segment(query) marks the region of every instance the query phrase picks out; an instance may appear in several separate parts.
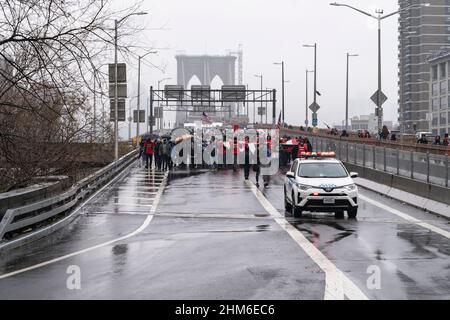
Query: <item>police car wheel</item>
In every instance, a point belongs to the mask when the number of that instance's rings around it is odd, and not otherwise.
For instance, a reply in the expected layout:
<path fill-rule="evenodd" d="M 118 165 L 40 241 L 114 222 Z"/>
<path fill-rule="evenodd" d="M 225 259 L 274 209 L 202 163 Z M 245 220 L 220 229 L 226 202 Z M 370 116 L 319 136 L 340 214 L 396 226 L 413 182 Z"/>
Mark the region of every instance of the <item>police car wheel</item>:
<path fill-rule="evenodd" d="M 303 212 L 299 207 L 295 206 L 293 206 L 293 210 L 292 210 L 294 217 L 300 218 L 301 217 L 302 217 Z"/>
<path fill-rule="evenodd" d="M 344 218 L 344 211 L 336 211 L 335 214 L 335 218 Z"/>
<path fill-rule="evenodd" d="M 347 213 L 348 213 L 348 217 L 351 218 L 356 218 L 357 216 L 358 209 L 356 208 L 352 209 L 349 209 Z"/>
<path fill-rule="evenodd" d="M 302 216 L 302 212 L 301 208 L 297 207 L 295 204 L 294 200 L 293 201 L 291 209 L 292 215 L 295 217 L 300 217 Z M 292 199 L 294 199 L 294 196 L 295 195 L 292 195 Z"/>
<path fill-rule="evenodd" d="M 284 198 L 285 210 L 287 211 L 291 211 L 292 207 L 292 205 L 288 202 L 286 192 L 284 194 Z"/>

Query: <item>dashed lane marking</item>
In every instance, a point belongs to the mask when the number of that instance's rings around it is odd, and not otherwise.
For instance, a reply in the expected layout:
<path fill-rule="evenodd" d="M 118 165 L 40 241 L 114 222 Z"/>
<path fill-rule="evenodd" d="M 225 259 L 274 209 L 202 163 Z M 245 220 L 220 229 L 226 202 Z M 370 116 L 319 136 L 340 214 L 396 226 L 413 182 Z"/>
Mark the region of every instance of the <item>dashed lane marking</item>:
<path fill-rule="evenodd" d="M 344 300 L 346 297 L 352 300 L 367 300 L 369 299 L 364 293 L 317 248 L 298 230 L 289 223 L 268 200 L 254 184 L 248 181 L 245 182 L 250 188 L 258 200 L 264 208 L 274 219 L 311 258 L 325 273 L 325 283 L 326 281 L 324 299 L 327 300 Z"/>
<path fill-rule="evenodd" d="M 439 234 L 447 238 L 450 238 L 450 232 L 447 231 L 442 229 L 423 221 L 413 217 L 396 209 L 392 208 L 377 201 L 369 198 L 360 194 L 359 198 L 375 206 L 392 213 L 398 216 L 407 221 L 422 227 Z"/>

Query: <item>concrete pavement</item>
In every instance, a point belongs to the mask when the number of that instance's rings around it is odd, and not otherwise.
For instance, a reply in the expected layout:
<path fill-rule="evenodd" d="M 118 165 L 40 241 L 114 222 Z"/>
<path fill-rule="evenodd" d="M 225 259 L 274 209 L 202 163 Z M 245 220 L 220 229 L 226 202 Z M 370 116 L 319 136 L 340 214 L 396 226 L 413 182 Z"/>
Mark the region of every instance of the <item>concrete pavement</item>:
<path fill-rule="evenodd" d="M 279 225 L 245 182 L 241 172 L 225 171 L 199 173 L 175 172 L 165 180 L 163 174 L 155 174 L 137 166 L 124 179 L 110 186 L 83 209 L 83 213 L 74 224 L 46 239 L 17 250 L 7 256 L 0 256 L 0 299 L 51 299 L 323 299 L 328 282 L 322 265 L 316 263 L 314 257 Z M 361 190 L 362 198 L 371 199 L 370 203 L 361 199 L 358 220 L 339 219 L 327 214 L 306 214 L 298 219 L 286 214 L 286 220 L 319 250 L 323 257 L 370 299 L 450 299 L 450 243 L 444 232 L 450 232 L 449 221 L 367 190 Z M 284 217 L 283 200 L 283 175 L 273 177 L 269 189 L 263 191 L 264 198 Z M 67 283 L 69 266 L 78 266 L 81 271 L 81 290 L 68 290 Z M 444 236 L 377 206 L 378 202 L 443 231 Z M 371 275 L 368 270 L 380 270 L 380 289 L 370 289 L 367 284 Z"/>

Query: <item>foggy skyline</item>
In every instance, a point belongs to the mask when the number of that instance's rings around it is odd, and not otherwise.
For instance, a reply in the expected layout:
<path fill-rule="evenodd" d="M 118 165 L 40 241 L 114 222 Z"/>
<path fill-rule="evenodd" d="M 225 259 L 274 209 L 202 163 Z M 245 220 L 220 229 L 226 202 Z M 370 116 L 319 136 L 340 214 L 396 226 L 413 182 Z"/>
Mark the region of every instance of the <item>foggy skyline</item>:
<path fill-rule="evenodd" d="M 189 2 L 178 0 L 144 1 L 142 9 L 150 13 L 137 21 L 152 29 L 165 27 L 161 30 L 147 30 L 138 37 L 147 45 L 158 48 L 169 48 L 147 58 L 153 63 L 167 66 L 165 74 L 154 68 L 143 65 L 141 106 L 146 106 L 149 85 L 157 86 L 158 79 L 172 77 L 166 84 L 176 84 L 176 54 L 180 51 L 189 54 L 225 55 L 229 50 L 236 51 L 240 42 L 244 47 L 244 84 L 249 84 L 249 89 L 260 89 L 260 80 L 253 74 L 264 74 L 264 87 L 274 88 L 281 92 L 281 68 L 272 63 L 284 60 L 286 67 L 286 98 L 286 122 L 290 124 L 303 124 L 305 119 L 305 68 L 313 69 L 313 49 L 303 48 L 302 44 L 318 43 L 318 90 L 323 95 L 317 98 L 321 108 L 318 113 L 319 126 L 340 124 L 345 117 L 345 84 L 346 52 L 355 53 L 360 57 L 351 58 L 350 65 L 349 117 L 374 113 L 376 107 L 369 99 L 377 88 L 377 38 L 376 21 L 347 8 L 332 7 L 327 0 L 309 1 L 282 0 L 275 2 L 250 0 L 242 1 L 193 0 Z M 398 32 L 397 28 L 398 16 L 393 16 L 382 23 L 383 91 L 389 98 L 385 105 L 385 120 L 397 121 L 398 95 Z M 384 0 L 365 2 L 350 0 L 343 2 L 373 13 L 379 8 L 388 13 L 398 10 L 398 2 Z M 129 97 L 136 95 L 136 64 L 129 67 L 130 79 Z M 165 122 L 174 122 L 175 114 L 165 113 Z M 312 99 L 313 75 L 310 74 L 310 103 Z M 281 97 L 279 93 L 277 116 L 281 105 Z M 123 123 L 122 137 L 128 125 Z M 135 99 L 130 102 L 135 110 Z"/>

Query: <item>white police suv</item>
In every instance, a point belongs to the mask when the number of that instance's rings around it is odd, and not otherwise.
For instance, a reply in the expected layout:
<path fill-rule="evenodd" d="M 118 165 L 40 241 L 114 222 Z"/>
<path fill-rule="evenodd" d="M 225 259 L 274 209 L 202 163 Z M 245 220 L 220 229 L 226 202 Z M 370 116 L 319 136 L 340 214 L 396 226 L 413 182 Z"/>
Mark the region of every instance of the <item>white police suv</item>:
<path fill-rule="evenodd" d="M 290 171 L 286 174 L 284 189 L 284 200 L 286 210 L 292 212 L 294 216 L 300 217 L 304 211 L 313 212 L 333 212 L 336 217 L 343 217 L 345 210 L 350 218 L 356 218 L 358 209 L 358 190 L 352 178 L 356 178 L 358 173 L 349 173 L 341 161 L 335 159 L 335 152 L 319 152 L 317 153 L 303 153 L 300 158 L 295 160 L 291 167 Z"/>

